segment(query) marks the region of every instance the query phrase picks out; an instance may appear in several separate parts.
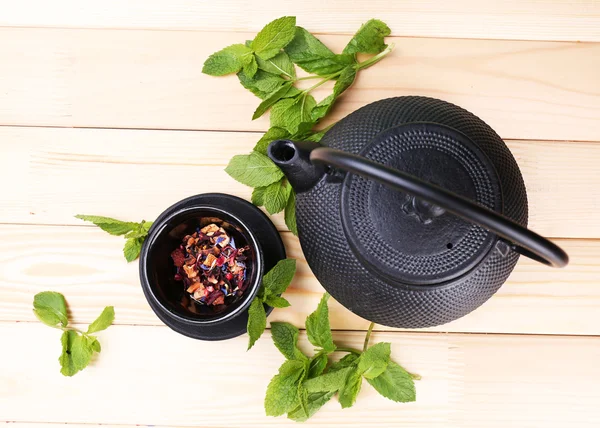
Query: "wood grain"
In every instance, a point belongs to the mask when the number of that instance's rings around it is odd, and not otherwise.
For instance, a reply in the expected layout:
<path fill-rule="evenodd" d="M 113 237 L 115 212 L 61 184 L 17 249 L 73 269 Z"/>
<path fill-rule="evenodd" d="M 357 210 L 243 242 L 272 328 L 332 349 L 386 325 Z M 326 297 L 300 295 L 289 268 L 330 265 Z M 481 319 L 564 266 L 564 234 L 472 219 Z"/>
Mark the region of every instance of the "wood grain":
<path fill-rule="evenodd" d="M 96 228 L 49 226 L 0 226 L 0 300 L 2 304 L 1 321 L 36 321 L 31 309 L 33 295 L 43 290 L 55 290 L 64 294 L 73 308 L 72 318 L 77 322 L 90 323 L 106 305 L 114 305 L 117 313 L 116 322 L 120 324 L 155 325 L 162 324 L 150 309 L 140 289 L 137 262 L 126 264 L 122 254 L 123 238 L 110 236 Z M 429 331 L 600 335 L 600 317 L 597 312 L 600 302 L 600 267 L 597 262 L 600 257 L 600 240 L 557 240 L 571 257 L 571 264 L 564 270 L 555 270 L 522 258 L 509 280 L 491 300 L 469 316 Z M 297 239 L 287 232 L 283 235 L 289 257 L 298 259 L 298 271 L 295 279 L 285 295 L 292 305 L 288 308 L 276 310 L 269 319 L 288 321 L 303 327 L 306 316 L 314 311 L 324 290 L 306 264 Z M 333 328 L 347 330 L 362 330 L 368 327 L 367 321 L 353 314 L 333 300 L 330 304 L 330 315 Z M 383 331 L 391 328 L 379 326 Z"/>
<path fill-rule="evenodd" d="M 377 0 L 367 2 L 356 0 L 331 0 L 326 2 L 281 0 L 264 0 L 259 3 L 246 1 L 142 0 L 131 0 L 124 2 L 117 0 L 57 0 L 50 3 L 43 0 L 22 0 L 5 9 L 0 17 L 0 26 L 128 28 L 215 31 L 244 31 L 257 32 L 271 19 L 290 14 L 297 15 L 298 24 L 314 32 L 352 34 L 369 18 L 383 19 L 392 28 L 392 34 L 397 36 L 581 41 L 600 41 L 600 4 L 594 0 L 520 0 L 495 2 L 470 0 L 391 1 Z"/>
<path fill-rule="evenodd" d="M 71 379 L 60 375 L 56 356 L 60 353 L 59 333 L 39 324 L 0 323 L 0 339 L 5 346 L 20 352 L 3 352 L 0 391 L 3 420 L 65 422 L 79 423 L 87 421 L 111 424 L 144 424 L 221 427 L 266 426 L 285 427 L 298 425 L 283 418 L 265 417 L 262 404 L 264 393 L 269 380 L 283 360 L 266 334 L 249 353 L 245 353 L 246 337 L 220 342 L 203 342 L 191 340 L 161 327 L 144 327 L 114 326 L 99 334 L 103 350 L 91 366 Z M 598 381 L 600 377 L 600 338 L 514 336 L 401 334 L 397 333 L 374 333 L 372 341 L 391 341 L 393 359 L 424 378 L 417 385 L 417 403 L 396 404 L 380 397 L 366 382 L 354 407 L 342 411 L 336 402 L 328 403 L 308 425 L 317 427 L 344 426 L 364 427 L 376 420 L 378 427 L 540 427 L 596 427 L 600 421 Z M 335 333 L 334 340 L 347 346 L 360 347 L 364 337 L 363 332 Z M 301 346 L 308 351 L 311 347 L 301 334 Z"/>
<path fill-rule="evenodd" d="M 68 224 L 81 225 L 73 216 L 80 213 L 102 215 L 135 221 L 154 218 L 171 204 L 192 194 L 211 192 L 226 192 L 250 199 L 251 189 L 231 179 L 223 170 L 232 155 L 249 152 L 259 137 L 256 133 L 77 129 L 0 127 L 0 146 L 4 153 L 0 160 L 0 181 L 14 185 L 5 185 L 0 192 L 0 198 L 3 208 L 0 212 L 0 223 Z M 600 210 L 600 183 L 597 172 L 600 161 L 600 144 L 575 142 L 507 141 L 522 170 L 528 192 L 530 211 L 530 227 L 542 234 L 554 237 L 600 237 L 600 224 L 596 215 Z M 281 215 L 276 215 L 273 219 L 280 230 L 287 230 Z M 578 219 L 573 218 L 574 209 Z"/>
<path fill-rule="evenodd" d="M 266 130 L 269 119 L 250 120 L 259 100 L 241 87 L 234 76 L 217 78 L 201 74 L 202 64 L 209 54 L 223 47 L 252 37 L 251 33 L 236 33 L 169 31 L 2 28 L 0 32 L 0 59 L 4 65 L 0 88 L 0 124 L 94 127 L 224 130 Z M 378 65 L 361 73 L 355 85 L 331 114 L 331 120 L 336 120 L 366 104 L 382 98 L 405 95 L 422 95 L 445 99 L 476 113 L 492 126 L 503 138 L 557 140 L 600 141 L 600 82 L 597 71 L 600 67 L 600 44 L 406 38 L 391 38 L 397 45 L 395 52 Z M 324 36 L 324 41 L 338 52 L 348 40 L 348 36 Z M 331 89 L 323 85 L 315 94 L 322 99 Z"/>

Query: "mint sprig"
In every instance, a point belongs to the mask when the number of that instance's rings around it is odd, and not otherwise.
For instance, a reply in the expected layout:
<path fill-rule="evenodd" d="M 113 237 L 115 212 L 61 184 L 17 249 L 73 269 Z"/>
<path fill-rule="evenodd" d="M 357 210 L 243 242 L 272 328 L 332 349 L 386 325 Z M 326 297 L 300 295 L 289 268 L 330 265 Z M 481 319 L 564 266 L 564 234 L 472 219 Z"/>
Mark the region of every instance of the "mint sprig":
<path fill-rule="evenodd" d="M 112 235 L 120 236 L 123 235 L 126 240 L 123 251 L 126 261 L 130 262 L 138 258 L 144 242 L 153 223 L 143 220 L 139 223 L 133 222 L 125 222 L 113 218 L 91 215 L 76 215 L 75 217 L 82 220 L 90 222 L 94 224 Z"/>
<path fill-rule="evenodd" d="M 283 259 L 278 262 L 269 272 L 264 275 L 261 286 L 256 296 L 250 305 L 247 329 L 249 337 L 248 350 L 252 348 L 255 343 L 263 333 L 266 327 L 266 314 L 264 304 L 276 308 L 283 308 L 291 305 L 285 298 L 279 296 L 284 292 L 290 284 L 295 274 L 296 268 L 296 260 L 292 259 Z"/>
<path fill-rule="evenodd" d="M 60 293 L 47 291 L 35 294 L 33 304 L 33 312 L 40 321 L 49 326 L 63 331 L 61 338 L 62 351 L 59 360 L 61 367 L 61 373 L 65 376 L 72 376 L 87 367 L 94 353 L 101 353 L 101 347 L 97 338 L 91 334 L 107 329 L 113 323 L 115 314 L 112 306 L 105 307 L 96 320 L 90 324 L 85 332 L 68 325 L 67 305 L 64 296 Z"/>
<path fill-rule="evenodd" d="M 298 329 L 289 323 L 271 322 L 273 343 L 284 356 L 286 360 L 268 386 L 264 402 L 266 414 L 272 416 L 279 416 L 287 413 L 288 418 L 297 421 L 304 421 L 311 417 L 337 393 L 342 408 L 351 407 L 357 399 L 365 378 L 382 396 L 397 402 L 406 402 L 415 401 L 416 397 L 414 379 L 420 379 L 419 376 L 411 374 L 390 359 L 390 343 L 384 342 L 368 347 L 370 337 L 374 324 L 370 324 L 362 351 L 338 346 L 333 342 L 330 325 L 327 302 L 330 295 L 324 294 L 317 308 L 306 320 L 306 330 L 309 341 L 316 347 L 316 354 L 309 359 L 298 347 Z M 329 356 L 335 352 L 349 352 L 340 361 L 329 363 Z"/>
<path fill-rule="evenodd" d="M 211 55 L 204 63 L 203 73 L 215 76 L 237 73 L 241 84 L 262 100 L 254 112 L 252 119 L 257 119 L 270 110 L 270 128 L 258 141 L 251 154 L 233 156 L 225 171 L 236 180 L 253 188 L 252 202 L 258 206 L 264 206 L 271 215 L 285 210 L 285 221 L 289 230 L 296 234 L 295 194 L 279 169 L 266 155 L 266 149 L 269 143 L 277 139 L 307 140 L 319 142 L 326 130 L 317 131 L 313 129 L 330 111 L 339 97 L 353 84 L 359 71 L 376 63 L 392 51 L 393 45 L 386 45 L 383 39 L 391 33 L 389 27 L 380 20 L 373 19 L 363 24 L 340 54 L 336 54 L 304 28 L 296 26 L 296 18 L 288 16 L 277 19 L 266 25 L 253 40 L 229 46 Z M 332 93 L 319 102 L 309 93 L 332 79 L 335 83 Z M 296 86 L 299 81 L 317 79 L 315 84 L 302 90 Z M 312 75 L 298 78 L 294 64 Z M 362 61 L 357 60 L 358 53 L 374 55 Z"/>

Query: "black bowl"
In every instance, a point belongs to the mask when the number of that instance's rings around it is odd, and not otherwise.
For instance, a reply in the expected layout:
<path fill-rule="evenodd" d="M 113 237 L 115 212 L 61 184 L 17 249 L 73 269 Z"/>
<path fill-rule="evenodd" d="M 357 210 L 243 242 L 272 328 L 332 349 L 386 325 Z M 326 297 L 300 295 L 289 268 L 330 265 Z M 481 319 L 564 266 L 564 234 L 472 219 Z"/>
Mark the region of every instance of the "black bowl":
<path fill-rule="evenodd" d="M 151 228 L 140 255 L 140 277 L 143 291 L 149 304 L 160 319 L 175 331 L 190 337 L 207 340 L 221 340 L 245 334 L 248 315 L 247 311 L 260 286 L 263 274 L 272 268 L 277 262 L 285 257 L 285 250 L 278 232 L 266 215 L 253 205 L 239 198 L 223 194 L 203 194 L 184 199 L 169 208 L 158 217 Z M 250 248 L 247 264 L 248 276 L 246 289 L 241 296 L 228 301 L 226 305 L 212 306 L 203 305 L 190 298 L 182 283 L 174 279 L 175 267 L 170 256 L 171 252 L 180 245 L 182 238 L 205 224 L 202 222 L 216 222 L 226 229 L 236 240 L 238 247 L 247 244 Z"/>

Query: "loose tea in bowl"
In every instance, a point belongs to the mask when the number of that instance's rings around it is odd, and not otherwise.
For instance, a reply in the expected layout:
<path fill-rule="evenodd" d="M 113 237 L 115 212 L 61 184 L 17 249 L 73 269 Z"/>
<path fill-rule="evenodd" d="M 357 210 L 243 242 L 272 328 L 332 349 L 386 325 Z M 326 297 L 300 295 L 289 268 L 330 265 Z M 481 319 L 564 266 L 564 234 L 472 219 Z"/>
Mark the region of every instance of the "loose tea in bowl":
<path fill-rule="evenodd" d="M 248 284 L 247 263 L 251 254 L 249 245 L 238 246 L 234 237 L 224 228 L 213 222 L 201 228 L 198 226 L 193 234 L 184 236 L 180 245 L 170 254 L 176 269 L 174 280 L 182 282 L 186 291 L 192 299 L 201 304 L 216 306 L 225 305 L 243 294 Z"/>

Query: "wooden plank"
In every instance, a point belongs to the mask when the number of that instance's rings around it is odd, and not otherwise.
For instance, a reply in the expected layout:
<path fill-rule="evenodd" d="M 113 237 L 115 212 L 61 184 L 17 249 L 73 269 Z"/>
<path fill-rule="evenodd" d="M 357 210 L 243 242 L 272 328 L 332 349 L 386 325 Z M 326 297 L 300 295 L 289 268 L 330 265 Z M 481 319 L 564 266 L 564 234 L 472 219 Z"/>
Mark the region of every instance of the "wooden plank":
<path fill-rule="evenodd" d="M 114 305 L 117 313 L 116 322 L 120 324 L 162 325 L 149 307 L 140 289 L 137 262 L 126 264 L 122 254 L 123 239 L 111 236 L 95 228 L 50 226 L 4 226 L 0 227 L 0 300 L 2 304 L 1 321 L 36 321 L 31 309 L 33 294 L 46 290 L 54 290 L 64 293 L 73 309 L 75 322 L 90 323 L 106 305 Z M 564 270 L 555 270 L 523 258 L 505 286 L 480 309 L 457 321 L 430 330 L 439 331 L 462 332 L 565 334 L 600 334 L 598 310 L 600 303 L 600 267 L 597 262 L 600 257 L 600 240 L 556 240 L 571 255 L 571 264 Z M 277 309 L 270 319 L 288 321 L 302 327 L 307 315 L 315 309 L 324 290 L 306 264 L 297 239 L 289 233 L 282 233 L 288 254 L 298 260 L 298 274 L 285 296 L 292 304 L 289 308 Z M 333 328 L 356 330 L 368 328 L 368 322 L 351 313 L 333 300 L 330 304 L 330 315 Z M 383 331 L 391 328 L 379 326 Z"/>
<path fill-rule="evenodd" d="M 6 184 L 0 193 L 3 208 L 0 212 L 0 222 L 10 223 L 59 224 L 82 224 L 74 215 L 80 213 L 88 213 L 132 220 L 152 219 L 173 203 L 192 194 L 223 191 L 250 199 L 251 189 L 231 179 L 223 170 L 232 155 L 249 152 L 260 135 L 251 133 L 118 130 L 41 128 L 0 127 L 0 146 L 5 148 L 0 159 L 0 179 Z M 507 141 L 522 170 L 528 191 L 530 210 L 530 227 L 542 234 L 554 237 L 600 237 L 600 223 L 596 220 L 600 208 L 600 190 L 597 173 L 600 162 L 600 144 L 567 142 Z M 280 230 L 287 230 L 281 215 L 276 215 L 273 219 Z M 576 211 L 577 221 L 572 220 Z"/>
<path fill-rule="evenodd" d="M 39 324 L 0 323 L 0 340 L 19 352 L 3 352 L 1 359 L 3 369 L 0 393 L 3 420 L 122 424 L 144 424 L 223 427 L 261 426 L 290 427 L 298 425 L 283 418 L 265 417 L 262 403 L 267 384 L 283 360 L 267 335 L 247 354 L 245 337 L 222 342 L 202 342 L 189 339 L 160 327 L 115 326 L 99 334 L 103 353 L 84 371 L 72 378 L 60 376 L 56 355 L 60 353 L 59 333 Z M 327 403 L 312 421 L 311 426 L 368 426 L 376 418 L 378 427 L 442 427 L 596 427 L 600 421 L 598 381 L 600 377 L 600 338 L 418 334 L 374 333 L 372 342 L 391 341 L 393 359 L 424 378 L 417 383 L 417 402 L 408 404 L 395 403 L 380 397 L 366 382 L 354 407 L 342 411 L 336 402 Z M 346 346 L 361 347 L 364 336 L 361 332 L 339 333 L 334 334 L 335 341 Z M 313 348 L 301 334 L 301 346 L 306 350 Z M 207 405 L 207 397 L 215 397 L 219 405 Z M 531 365 L 532 355 L 538 356 Z"/>
<path fill-rule="evenodd" d="M 542 0 L 514 0 L 498 2 L 485 2 L 473 0 L 435 0 L 426 2 L 415 0 L 396 2 L 377 0 L 366 3 L 356 0 L 305 1 L 300 3 L 290 0 L 268 0 L 257 3 L 241 1 L 145 0 L 131 0 L 126 3 L 118 0 L 89 1 L 59 0 L 50 3 L 43 0 L 22 0 L 3 10 L 0 20 L 1 26 L 103 28 L 121 28 L 256 32 L 272 19 L 292 13 L 297 16 L 299 25 L 320 33 L 341 33 L 352 34 L 362 23 L 371 18 L 381 18 L 391 27 L 393 35 L 401 36 L 468 38 L 591 41 L 600 41 L 600 4 L 594 0 Z"/>
<path fill-rule="evenodd" d="M 241 87 L 235 77 L 215 78 L 201 74 L 202 64 L 209 54 L 229 44 L 251 38 L 251 33 L 160 31 L 2 28 L 0 32 L 0 59 L 3 64 L 3 77 L 0 81 L 0 124 L 137 128 L 221 130 L 266 130 L 269 119 L 249 120 L 259 100 Z M 600 44 L 404 38 L 391 38 L 397 45 L 396 51 L 377 66 L 361 73 L 354 87 L 331 114 L 331 120 L 336 120 L 366 104 L 382 98 L 405 95 L 422 95 L 441 98 L 460 105 L 482 117 L 504 138 L 556 140 L 600 140 L 600 79 L 596 76 L 600 65 Z M 322 39 L 337 51 L 341 50 L 349 37 L 330 35 Z M 315 94 L 322 99 L 331 89 L 324 85 Z"/>

